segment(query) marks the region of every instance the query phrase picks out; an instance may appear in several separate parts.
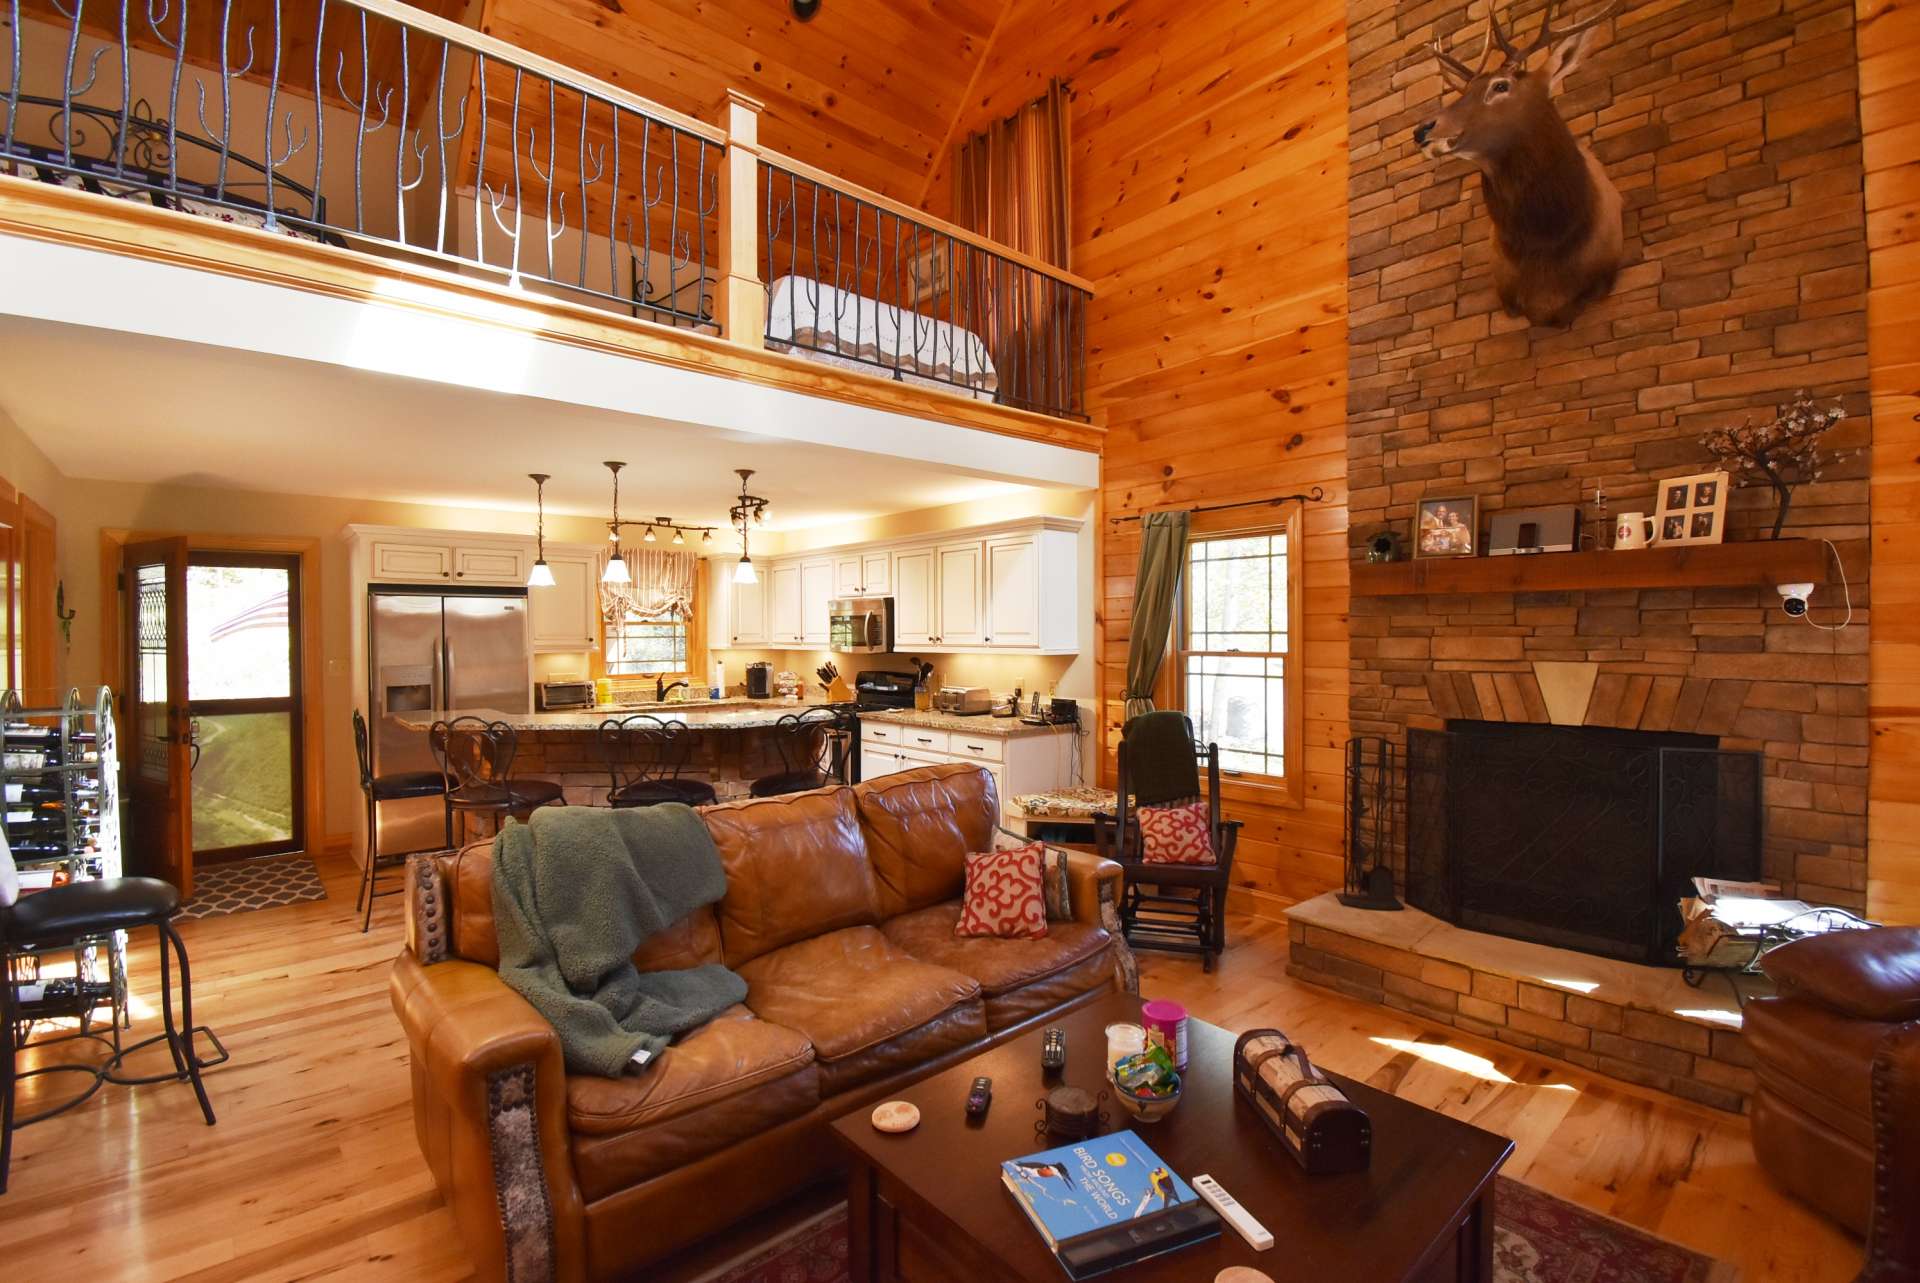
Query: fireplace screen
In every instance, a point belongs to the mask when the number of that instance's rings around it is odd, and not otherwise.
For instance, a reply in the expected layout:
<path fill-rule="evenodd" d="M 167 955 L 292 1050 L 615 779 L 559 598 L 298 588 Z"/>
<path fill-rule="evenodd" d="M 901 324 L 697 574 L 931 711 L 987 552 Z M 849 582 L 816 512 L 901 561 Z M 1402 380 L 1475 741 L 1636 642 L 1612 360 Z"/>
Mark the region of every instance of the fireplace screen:
<path fill-rule="evenodd" d="M 1639 962 L 1671 964 L 1680 923 L 1676 905 L 1696 875 L 1757 880 L 1761 869 L 1761 754 L 1719 750 L 1714 737 L 1585 727 L 1457 721 L 1444 732 L 1410 731 L 1407 758 L 1407 900 L 1436 916 L 1467 928 Z"/>

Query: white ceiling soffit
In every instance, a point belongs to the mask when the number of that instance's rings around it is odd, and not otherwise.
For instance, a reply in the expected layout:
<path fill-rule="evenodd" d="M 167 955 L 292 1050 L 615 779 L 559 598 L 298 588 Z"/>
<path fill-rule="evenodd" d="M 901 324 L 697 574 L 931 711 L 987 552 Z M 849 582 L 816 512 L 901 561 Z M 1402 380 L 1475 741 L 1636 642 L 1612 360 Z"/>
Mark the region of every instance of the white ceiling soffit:
<path fill-rule="evenodd" d="M 409 497 L 467 492 L 440 469 L 458 468 L 462 454 L 488 472 L 577 471 L 581 460 L 672 456 L 672 474 L 744 467 L 808 467 L 838 500 L 831 516 L 890 511 L 973 497 L 981 483 L 1090 488 L 1098 483 L 1098 460 L 1090 454 L 564 344 L 538 336 L 539 313 L 512 304 L 436 299 L 432 290 L 396 285 L 396 300 L 460 307 L 466 314 L 358 302 L 86 249 L 0 235 L 0 314 L 91 330 L 93 355 L 59 393 L 72 407 L 49 437 L 50 388 L 31 388 L 50 350 L 78 341 L 83 330 L 41 327 L 53 341 L 22 344 L 36 327 L 9 320 L 0 359 L 0 404 L 71 475 L 153 481 L 202 466 L 236 473 L 228 484 L 258 485 L 250 469 L 278 478 L 268 489 L 314 494 L 306 469 L 323 459 L 349 453 L 358 494 L 372 475 L 369 458 L 409 474 Z M 139 447 L 134 429 L 190 433 L 192 450 L 162 449 L 164 464 Z M 901 484 L 919 476 L 927 489 L 907 503 L 869 487 Z M 661 470 L 648 466 L 628 475 L 640 493 Z M 86 428 L 102 404 L 114 406 L 113 423 Z M 259 452 L 258 465 L 226 454 Z M 555 501 L 573 507 L 564 482 Z M 115 375 L 123 360 L 138 378 Z"/>

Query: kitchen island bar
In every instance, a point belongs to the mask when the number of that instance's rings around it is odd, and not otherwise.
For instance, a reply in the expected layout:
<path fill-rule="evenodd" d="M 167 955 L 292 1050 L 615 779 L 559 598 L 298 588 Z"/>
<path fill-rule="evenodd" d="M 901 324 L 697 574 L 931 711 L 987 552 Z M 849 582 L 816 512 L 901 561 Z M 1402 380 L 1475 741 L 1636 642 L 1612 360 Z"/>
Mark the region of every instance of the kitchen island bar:
<path fill-rule="evenodd" d="M 639 715 L 687 725 L 691 749 L 680 774 L 709 782 L 721 802 L 748 795 L 753 781 L 786 770 L 775 742 L 775 728 L 782 718 L 806 711 L 808 705 L 793 701 L 742 701 L 705 701 L 554 712 L 510 713 L 488 708 L 462 708 L 435 713 L 421 712 L 400 715 L 401 724 L 424 735 L 435 721 L 467 717 L 508 724 L 517 735 L 517 751 L 511 768 L 514 779 L 545 779 L 562 785 L 567 805 L 607 806 L 611 777 L 598 743 L 599 729 L 605 722 Z"/>
<path fill-rule="evenodd" d="M 641 715 L 688 726 L 689 751 L 679 775 L 710 783 L 719 802 L 748 796 L 754 781 L 793 769 L 781 754 L 777 728 L 782 719 L 818 706 L 795 701 L 734 699 L 609 707 L 571 711 L 512 713 L 481 707 L 396 715 L 400 725 L 423 736 L 435 721 L 467 716 L 509 725 L 518 736 L 512 775 L 517 780 L 542 779 L 561 784 L 567 805 L 606 806 L 612 781 L 597 740 L 605 721 Z M 1003 794 L 1011 781 L 1002 778 L 1023 759 L 1007 742 L 1022 741 L 1022 750 L 1038 755 L 1034 788 L 1066 782 L 1073 772 L 1071 758 L 1077 747 L 1071 726 L 1034 726 L 1010 718 L 974 717 L 891 709 L 859 712 L 862 727 L 852 748 L 854 780 L 945 760 L 977 760 L 991 772 Z M 1042 737 L 1050 743 L 1045 751 L 1036 743 L 1027 751 L 1024 742 Z"/>

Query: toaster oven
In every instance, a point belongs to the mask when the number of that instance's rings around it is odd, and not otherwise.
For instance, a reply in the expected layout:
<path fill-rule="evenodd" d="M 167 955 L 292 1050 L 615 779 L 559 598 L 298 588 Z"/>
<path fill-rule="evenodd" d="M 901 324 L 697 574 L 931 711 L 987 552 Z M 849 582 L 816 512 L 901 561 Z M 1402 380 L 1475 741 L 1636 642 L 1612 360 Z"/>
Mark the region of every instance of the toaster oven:
<path fill-rule="evenodd" d="M 593 708 L 596 702 L 594 688 L 591 682 L 571 680 L 567 681 L 544 681 L 537 684 L 538 708 L 542 711 L 561 711 Z"/>

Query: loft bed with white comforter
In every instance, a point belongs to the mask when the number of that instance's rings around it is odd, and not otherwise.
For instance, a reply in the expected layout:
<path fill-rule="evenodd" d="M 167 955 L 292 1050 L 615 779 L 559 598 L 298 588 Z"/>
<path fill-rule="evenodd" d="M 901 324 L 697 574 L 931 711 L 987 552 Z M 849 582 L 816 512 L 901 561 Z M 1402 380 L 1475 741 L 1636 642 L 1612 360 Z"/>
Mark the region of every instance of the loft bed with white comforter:
<path fill-rule="evenodd" d="M 794 351 L 820 362 L 866 373 L 877 366 L 906 383 L 954 391 L 991 401 L 1000 385 L 997 372 L 984 338 L 967 328 L 806 277 L 785 274 L 770 286 L 766 339 L 774 350 Z"/>

